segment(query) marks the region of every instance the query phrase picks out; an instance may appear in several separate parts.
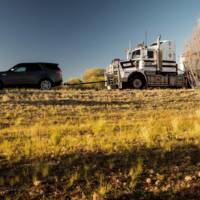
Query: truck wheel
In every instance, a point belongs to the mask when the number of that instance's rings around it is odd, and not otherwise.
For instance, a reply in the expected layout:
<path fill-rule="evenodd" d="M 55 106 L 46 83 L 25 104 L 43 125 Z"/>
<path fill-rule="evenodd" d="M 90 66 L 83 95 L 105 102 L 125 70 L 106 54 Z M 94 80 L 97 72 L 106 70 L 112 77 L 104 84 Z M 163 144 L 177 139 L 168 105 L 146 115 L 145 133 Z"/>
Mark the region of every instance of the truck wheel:
<path fill-rule="evenodd" d="M 51 89 L 52 85 L 51 81 L 47 79 L 45 79 L 41 81 L 39 85 L 39 88 L 42 90 L 47 90 Z"/>
<path fill-rule="evenodd" d="M 144 84 L 145 86 L 143 79 L 141 77 L 137 76 L 133 77 L 130 81 L 130 84 L 131 88 L 137 89 L 141 89 L 144 88 Z"/>

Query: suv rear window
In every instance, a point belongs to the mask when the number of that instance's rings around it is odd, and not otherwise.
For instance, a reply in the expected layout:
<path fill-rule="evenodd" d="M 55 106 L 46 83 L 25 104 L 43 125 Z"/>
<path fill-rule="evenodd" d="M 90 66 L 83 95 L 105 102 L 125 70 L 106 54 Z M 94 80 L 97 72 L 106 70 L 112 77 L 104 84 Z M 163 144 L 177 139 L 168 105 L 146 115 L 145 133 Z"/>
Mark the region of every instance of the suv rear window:
<path fill-rule="evenodd" d="M 45 68 L 49 70 L 59 70 L 61 69 L 57 66 L 59 65 L 51 64 L 47 64 L 49 65 L 44 65 Z"/>

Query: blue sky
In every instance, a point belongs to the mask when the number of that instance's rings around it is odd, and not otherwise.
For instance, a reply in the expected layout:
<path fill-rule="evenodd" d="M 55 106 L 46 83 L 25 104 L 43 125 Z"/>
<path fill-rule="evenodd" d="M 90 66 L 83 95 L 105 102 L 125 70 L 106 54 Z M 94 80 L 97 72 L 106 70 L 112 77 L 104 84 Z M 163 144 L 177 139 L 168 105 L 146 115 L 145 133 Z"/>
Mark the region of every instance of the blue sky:
<path fill-rule="evenodd" d="M 161 34 L 163 39 L 170 39 L 176 41 L 178 56 L 183 50 L 184 44 L 190 36 L 194 26 L 200 14 L 200 4 L 199 0 L 0 0 L 0 70 L 5 70 L 20 62 L 46 61 L 59 63 L 63 71 L 65 80 L 70 77 L 79 76 L 88 68 L 93 67 L 104 67 L 110 63 L 114 57 L 125 58 L 125 54 L 124 50 L 129 46 L 129 40 L 134 47 L 138 43 L 143 41 L 145 31 L 148 31 L 148 41 L 153 42 L 156 38 L 158 34 Z"/>

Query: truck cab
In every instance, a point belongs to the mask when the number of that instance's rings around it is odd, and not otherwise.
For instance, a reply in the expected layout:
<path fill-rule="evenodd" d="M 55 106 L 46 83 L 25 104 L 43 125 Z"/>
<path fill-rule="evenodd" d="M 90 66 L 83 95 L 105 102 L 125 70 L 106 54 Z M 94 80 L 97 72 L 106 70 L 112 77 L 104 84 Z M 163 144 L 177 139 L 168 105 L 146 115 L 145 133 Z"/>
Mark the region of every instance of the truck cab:
<path fill-rule="evenodd" d="M 127 60 L 114 59 L 112 63 L 107 67 L 105 75 L 107 81 L 106 86 L 112 88 L 112 87 L 117 88 L 134 88 L 139 89 L 151 86 L 164 87 L 179 87 L 184 84 L 183 75 L 179 75 L 178 66 L 176 62 L 175 42 L 168 40 L 160 40 L 160 36 L 156 42 L 146 47 L 144 44 L 139 44 L 136 48 L 127 50 Z"/>

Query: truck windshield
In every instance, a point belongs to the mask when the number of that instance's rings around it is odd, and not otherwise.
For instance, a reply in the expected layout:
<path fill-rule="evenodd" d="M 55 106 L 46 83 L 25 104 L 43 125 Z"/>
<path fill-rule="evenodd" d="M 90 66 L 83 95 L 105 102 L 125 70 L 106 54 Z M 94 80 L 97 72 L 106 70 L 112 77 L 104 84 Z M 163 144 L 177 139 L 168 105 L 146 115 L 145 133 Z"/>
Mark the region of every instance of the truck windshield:
<path fill-rule="evenodd" d="M 132 59 L 135 59 L 140 57 L 140 50 L 137 50 L 133 52 L 132 55 Z"/>

